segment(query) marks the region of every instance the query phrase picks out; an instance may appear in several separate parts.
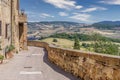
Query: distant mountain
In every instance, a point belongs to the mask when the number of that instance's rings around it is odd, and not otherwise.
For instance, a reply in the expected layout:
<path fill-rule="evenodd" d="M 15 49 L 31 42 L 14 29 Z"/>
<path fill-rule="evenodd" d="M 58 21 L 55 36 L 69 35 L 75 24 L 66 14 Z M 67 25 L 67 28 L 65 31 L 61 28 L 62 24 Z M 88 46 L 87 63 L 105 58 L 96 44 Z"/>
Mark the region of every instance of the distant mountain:
<path fill-rule="evenodd" d="M 73 22 L 61 21 L 53 21 L 49 22 L 46 21 L 42 22 L 28 22 L 28 30 L 29 32 L 37 30 L 52 30 L 50 29 L 54 30 L 58 28 L 69 29 L 75 29 L 86 26 L 86 24 L 82 23 Z"/>
<path fill-rule="evenodd" d="M 39 23 L 48 25 L 51 24 L 58 24 L 56 25 L 60 24 L 58 25 L 65 24 L 76 25 L 83 24 L 81 23 L 74 22 L 62 21 L 53 21 L 49 22 L 45 21 L 47 22 L 39 22 Z"/>
<path fill-rule="evenodd" d="M 49 36 L 56 33 L 64 33 L 71 34 L 78 33 L 87 34 L 91 34 L 95 32 L 95 33 L 99 33 L 106 36 L 114 38 L 119 38 L 119 34 L 118 36 L 120 29 L 120 21 L 112 22 L 114 21 L 104 21 L 96 23 L 90 25 L 82 23 L 71 22 L 63 21 L 52 21 L 50 22 L 28 22 L 28 39 L 33 40 L 40 39 L 40 38 Z M 110 34 L 112 33 L 107 30 L 111 30 L 109 29 L 114 30 L 113 33 L 115 34 Z M 105 32 L 103 31 L 104 29 L 105 31 Z"/>
<path fill-rule="evenodd" d="M 93 25 L 88 25 L 84 23 L 71 22 L 67 21 L 53 21 L 47 22 L 49 21 L 44 21 L 42 22 L 28 22 L 29 31 L 30 30 L 38 30 L 47 29 L 51 29 L 52 28 L 53 29 L 62 27 L 66 29 L 67 28 L 71 28 L 69 29 L 73 28 L 88 27 L 93 27 L 97 29 L 111 29 L 120 30 L 120 21 L 104 21 L 91 24 Z"/>
<path fill-rule="evenodd" d="M 34 40 L 35 38 L 35 40 L 39 38 L 41 38 L 41 36 L 45 36 L 43 37 L 48 36 L 55 33 L 70 33 L 79 32 L 81 27 L 85 26 L 87 24 L 81 23 L 72 22 L 62 21 L 52 21 L 50 22 L 28 22 L 28 39 L 30 40 Z"/>
<path fill-rule="evenodd" d="M 89 26 L 89 27 L 93 27 L 99 29 L 120 29 L 120 21 L 104 21 L 96 23 L 95 23 Z"/>
<path fill-rule="evenodd" d="M 97 24 L 102 24 L 115 25 L 120 25 L 120 21 L 101 21 L 103 22 L 94 23 Z"/>
<path fill-rule="evenodd" d="M 59 27 L 63 27 L 67 28 L 68 26 L 68 28 L 71 27 L 82 27 L 86 25 L 87 24 L 81 23 L 72 22 L 62 21 L 53 21 L 49 22 L 28 22 L 28 27 L 31 28 L 35 28 L 48 27 L 53 27 L 54 28 Z"/>

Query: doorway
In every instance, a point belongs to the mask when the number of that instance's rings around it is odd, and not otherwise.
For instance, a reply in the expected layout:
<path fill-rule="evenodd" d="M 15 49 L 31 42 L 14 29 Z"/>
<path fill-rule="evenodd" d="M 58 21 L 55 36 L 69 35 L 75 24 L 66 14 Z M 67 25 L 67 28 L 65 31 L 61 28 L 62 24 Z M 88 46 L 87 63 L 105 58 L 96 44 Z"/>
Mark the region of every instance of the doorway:
<path fill-rule="evenodd" d="M 23 43 L 24 37 L 24 23 L 19 23 L 19 43 L 20 49 L 23 49 L 24 41 Z"/>

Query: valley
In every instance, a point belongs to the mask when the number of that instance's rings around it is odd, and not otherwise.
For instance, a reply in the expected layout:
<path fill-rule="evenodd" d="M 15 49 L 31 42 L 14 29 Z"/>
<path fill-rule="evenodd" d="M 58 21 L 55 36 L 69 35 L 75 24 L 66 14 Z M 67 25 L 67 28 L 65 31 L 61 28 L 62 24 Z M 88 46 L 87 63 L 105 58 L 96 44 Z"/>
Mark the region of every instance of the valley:
<path fill-rule="evenodd" d="M 28 23 L 29 28 L 28 33 L 28 40 L 35 40 L 43 42 L 46 42 L 53 45 L 57 47 L 71 49 L 75 49 L 74 47 L 75 45 L 75 36 L 79 39 L 78 43 L 80 46 L 76 49 L 80 50 L 88 52 L 93 52 L 109 54 L 116 55 L 120 55 L 120 31 L 118 25 L 117 28 L 113 26 L 117 26 L 112 24 L 109 27 L 108 23 L 107 25 L 99 23 L 92 24 L 90 25 L 81 23 L 67 22 L 37 22 L 33 23 Z M 99 29 L 98 27 L 99 25 Z M 55 43 L 54 41 L 55 39 Z"/>
<path fill-rule="evenodd" d="M 28 39 L 34 38 L 35 39 L 39 39 L 43 37 L 47 37 L 53 34 L 58 33 L 65 33 L 72 34 L 76 33 L 81 34 L 89 34 L 98 33 L 102 35 L 107 37 L 119 39 L 118 38 L 120 39 L 120 34 L 119 36 L 120 32 L 120 29 L 98 29 L 91 25 L 81 23 L 67 22 L 36 22 L 32 23 L 28 23 L 29 28 L 28 29 Z"/>

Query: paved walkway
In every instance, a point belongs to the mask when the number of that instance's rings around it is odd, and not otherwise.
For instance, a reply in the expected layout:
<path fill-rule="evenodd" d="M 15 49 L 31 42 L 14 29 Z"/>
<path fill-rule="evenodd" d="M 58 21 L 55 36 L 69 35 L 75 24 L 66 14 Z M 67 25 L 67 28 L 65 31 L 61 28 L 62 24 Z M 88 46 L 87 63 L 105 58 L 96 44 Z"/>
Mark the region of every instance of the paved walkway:
<path fill-rule="evenodd" d="M 63 71 L 63 70 L 59 68 L 55 65 L 49 62 L 47 58 L 47 54 L 45 52 L 43 48 L 33 47 L 29 47 L 29 50 L 27 51 L 23 51 L 18 54 L 15 54 L 14 58 L 12 58 L 9 62 L 2 64 L 0 64 L 0 80 L 78 80 L 77 78 L 68 73 Z"/>

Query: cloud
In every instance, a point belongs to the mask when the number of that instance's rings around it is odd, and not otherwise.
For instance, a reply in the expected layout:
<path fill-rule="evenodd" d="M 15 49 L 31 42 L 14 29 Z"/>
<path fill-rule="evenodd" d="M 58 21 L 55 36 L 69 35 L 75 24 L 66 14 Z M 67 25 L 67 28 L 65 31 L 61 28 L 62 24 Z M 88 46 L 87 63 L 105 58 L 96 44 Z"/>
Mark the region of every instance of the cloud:
<path fill-rule="evenodd" d="M 107 10 L 107 8 L 101 7 L 90 7 L 92 8 L 88 8 L 80 12 L 91 12 L 99 10 Z"/>
<path fill-rule="evenodd" d="M 53 18 L 55 17 L 46 13 L 41 13 L 40 16 L 42 18 Z"/>
<path fill-rule="evenodd" d="M 39 12 L 27 11 L 26 12 L 28 17 L 28 21 L 31 22 L 37 22 L 42 20 L 46 20 L 46 18 L 49 19 L 49 18 L 53 18 L 55 17 L 46 13 L 42 13 L 40 14 Z"/>
<path fill-rule="evenodd" d="M 103 0 L 99 2 L 102 3 L 113 5 L 120 5 L 120 0 Z"/>
<path fill-rule="evenodd" d="M 73 13 L 73 15 L 74 16 L 68 17 L 72 19 L 81 21 L 86 22 L 91 21 L 89 20 L 91 16 L 92 15 L 80 13 Z"/>
<path fill-rule="evenodd" d="M 77 6 L 74 8 L 79 9 L 83 8 L 83 6 L 79 6 L 81 5 Z"/>
<path fill-rule="evenodd" d="M 68 16 L 68 13 L 62 12 L 57 13 L 61 16 Z"/>
<path fill-rule="evenodd" d="M 71 9 L 79 9 L 83 7 L 80 5 L 76 5 L 76 2 L 73 0 L 44 0 L 44 2 L 48 3 L 56 7 L 57 8 L 70 10 Z"/>
<path fill-rule="evenodd" d="M 96 11 L 98 9 L 96 8 L 88 8 L 82 11 L 80 12 L 89 12 Z"/>
<path fill-rule="evenodd" d="M 37 13 L 30 11 L 26 11 L 26 13 L 28 17 L 28 21 L 31 22 L 36 22 L 40 20 L 39 13 Z"/>
<path fill-rule="evenodd" d="M 31 11 L 26 11 L 26 13 L 28 16 L 32 16 L 33 17 L 39 14 L 36 13 Z"/>

